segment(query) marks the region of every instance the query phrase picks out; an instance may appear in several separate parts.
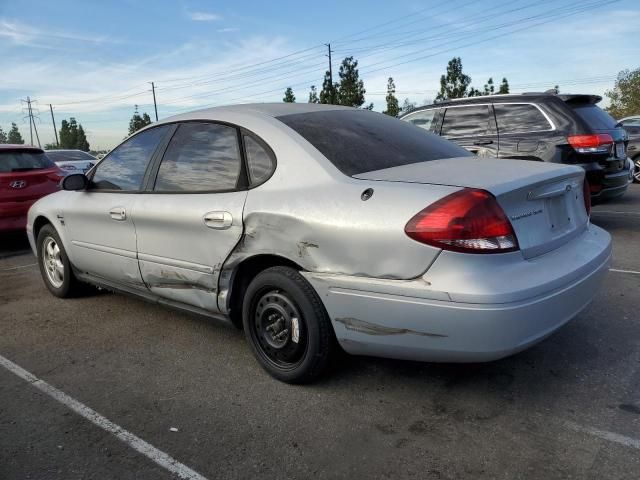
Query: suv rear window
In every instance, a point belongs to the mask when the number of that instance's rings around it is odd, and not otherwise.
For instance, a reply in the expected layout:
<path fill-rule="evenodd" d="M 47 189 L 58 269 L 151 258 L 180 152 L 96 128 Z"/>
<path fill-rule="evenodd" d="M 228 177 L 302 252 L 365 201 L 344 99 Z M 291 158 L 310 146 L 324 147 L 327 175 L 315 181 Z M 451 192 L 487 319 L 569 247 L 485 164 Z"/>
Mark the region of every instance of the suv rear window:
<path fill-rule="evenodd" d="M 448 141 L 411 124 L 379 113 L 355 109 L 351 110 L 336 110 L 284 115 L 277 118 L 302 136 L 317 149 L 343 173 L 350 176 L 377 170 L 415 163 L 455 157 L 471 156 L 466 150 Z"/>
<path fill-rule="evenodd" d="M 25 171 L 50 168 L 54 165 L 47 157 L 44 153 L 33 151 L 10 151 L 8 152 L 0 152 L 0 173 L 7 173 L 17 171 Z"/>
<path fill-rule="evenodd" d="M 596 105 L 590 104 L 569 104 L 572 108 L 591 128 L 599 130 L 604 130 L 615 129 L 617 122 L 609 114 Z"/>

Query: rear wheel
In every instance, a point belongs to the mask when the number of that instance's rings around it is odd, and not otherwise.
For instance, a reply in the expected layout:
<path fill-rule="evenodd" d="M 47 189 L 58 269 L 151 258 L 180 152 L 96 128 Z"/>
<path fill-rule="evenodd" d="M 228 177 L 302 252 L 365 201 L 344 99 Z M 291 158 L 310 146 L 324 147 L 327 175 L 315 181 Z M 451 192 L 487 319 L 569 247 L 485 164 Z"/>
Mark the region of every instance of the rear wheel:
<path fill-rule="evenodd" d="M 64 298 L 76 295 L 80 290 L 80 286 L 71 269 L 70 263 L 63 245 L 57 232 L 53 226 L 49 225 L 44 225 L 40 231 L 37 238 L 37 254 L 40 271 L 45 284 L 51 293 L 57 297 Z"/>
<path fill-rule="evenodd" d="M 640 183 L 640 156 L 638 156 L 634 158 L 634 167 L 633 178 L 634 183 Z"/>
<path fill-rule="evenodd" d="M 258 274 L 250 283 L 245 294 L 243 304 L 243 322 L 246 338 L 256 358 L 263 368 L 275 378 L 288 383 L 303 383 L 312 381 L 325 370 L 335 349 L 335 341 L 331 323 L 318 295 L 307 281 L 296 271 L 289 267 L 271 267 Z"/>

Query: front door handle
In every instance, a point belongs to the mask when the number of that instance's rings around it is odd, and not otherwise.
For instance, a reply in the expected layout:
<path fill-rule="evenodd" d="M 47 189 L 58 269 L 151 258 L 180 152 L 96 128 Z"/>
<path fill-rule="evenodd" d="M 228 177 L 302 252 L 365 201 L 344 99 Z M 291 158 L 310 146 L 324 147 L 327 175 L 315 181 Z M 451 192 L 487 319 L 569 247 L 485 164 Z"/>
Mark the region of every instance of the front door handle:
<path fill-rule="evenodd" d="M 215 212 L 210 212 L 204 215 L 203 220 L 205 225 L 210 228 L 222 230 L 227 229 L 232 225 L 233 218 L 230 212 L 223 211 L 213 211 Z"/>
<path fill-rule="evenodd" d="M 112 219 L 118 221 L 122 221 L 126 220 L 126 211 L 124 207 L 115 207 L 111 209 L 110 208 L 109 214 Z"/>
<path fill-rule="evenodd" d="M 478 140 L 473 142 L 473 145 L 481 146 L 484 145 L 488 145 L 493 144 L 493 141 L 491 140 Z"/>

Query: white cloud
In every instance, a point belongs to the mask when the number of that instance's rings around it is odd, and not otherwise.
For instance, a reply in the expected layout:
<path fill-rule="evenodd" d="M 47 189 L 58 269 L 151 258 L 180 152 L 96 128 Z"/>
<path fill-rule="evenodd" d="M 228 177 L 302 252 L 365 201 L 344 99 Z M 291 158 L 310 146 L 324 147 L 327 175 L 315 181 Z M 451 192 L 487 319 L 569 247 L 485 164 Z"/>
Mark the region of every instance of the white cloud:
<path fill-rule="evenodd" d="M 225 27 L 227 28 L 222 28 L 217 30 L 218 33 L 226 33 L 235 32 L 239 30 L 239 28 L 233 27 Z"/>
<path fill-rule="evenodd" d="M 101 36 L 80 34 L 69 31 L 60 31 L 43 29 L 35 27 L 31 25 L 15 21 L 4 19 L 0 19 L 0 36 L 8 39 L 15 45 L 28 46 L 36 48 L 55 49 L 65 48 L 65 42 L 70 40 L 86 42 L 95 44 L 110 43 L 120 43 L 115 40 L 103 35 Z"/>
<path fill-rule="evenodd" d="M 221 20 L 222 18 L 220 15 L 212 13 L 206 12 L 187 12 L 190 19 L 194 21 L 201 21 L 205 22 Z"/>

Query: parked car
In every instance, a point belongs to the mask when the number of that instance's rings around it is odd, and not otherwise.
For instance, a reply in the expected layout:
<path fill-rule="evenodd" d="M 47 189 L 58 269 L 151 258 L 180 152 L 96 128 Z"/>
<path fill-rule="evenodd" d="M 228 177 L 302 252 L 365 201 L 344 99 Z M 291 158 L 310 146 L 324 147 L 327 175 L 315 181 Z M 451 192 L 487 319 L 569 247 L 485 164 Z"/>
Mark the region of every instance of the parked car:
<path fill-rule="evenodd" d="M 609 114 L 597 106 L 602 97 L 594 95 L 562 95 L 546 93 L 513 94 L 464 98 L 421 107 L 400 117 L 405 120 L 451 140 L 477 155 L 520 160 L 532 160 L 580 166 L 585 169 L 593 202 L 620 196 L 627 190 L 631 174 L 627 160 L 626 144 L 627 134 Z"/>
<path fill-rule="evenodd" d="M 47 158 L 42 149 L 27 145 L 0 144 L 0 232 L 19 230 L 24 230 L 27 222 L 27 212 L 34 202 L 44 196 L 59 190 L 59 183 L 64 174 L 56 165 Z"/>
<path fill-rule="evenodd" d="M 629 140 L 627 146 L 628 157 L 633 161 L 633 178 L 635 183 L 640 183 L 640 122 L 638 125 L 632 124 L 625 124 L 624 129 L 628 132 Z M 640 118 L 640 117 L 632 117 L 635 118 Z"/>
<path fill-rule="evenodd" d="M 217 318 L 241 327 L 259 363 L 273 376 L 288 383 L 310 381 L 325 369 L 338 344 L 349 353 L 429 361 L 458 362 L 489 361 L 518 352 L 542 340 L 579 313 L 590 302 L 607 272 L 611 255 L 610 234 L 589 222 L 590 201 L 582 168 L 538 162 L 510 163 L 495 159 L 479 159 L 453 143 L 397 119 L 370 111 L 337 106 L 281 103 L 214 108 L 175 116 L 140 130 L 109 153 L 86 175 L 68 175 L 63 182 L 64 190 L 38 202 L 30 209 L 28 235 L 48 290 L 59 298 L 76 294 L 80 281 L 130 293 L 156 302 Z"/>
<path fill-rule="evenodd" d="M 84 173 L 86 172 L 97 163 L 98 159 L 90 154 L 81 150 L 65 149 L 61 149 L 59 150 L 46 150 L 47 156 L 53 161 L 67 174 L 74 173 Z"/>
<path fill-rule="evenodd" d="M 626 127 L 627 126 L 640 126 L 640 115 L 635 115 L 637 116 L 631 116 L 623 118 L 618 121 L 619 124 Z"/>

